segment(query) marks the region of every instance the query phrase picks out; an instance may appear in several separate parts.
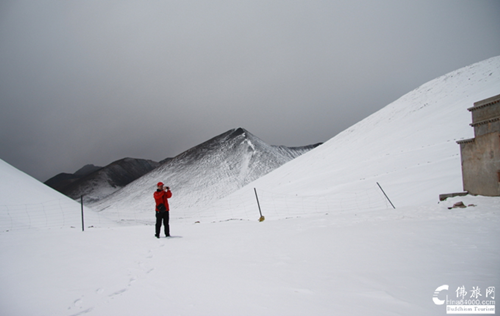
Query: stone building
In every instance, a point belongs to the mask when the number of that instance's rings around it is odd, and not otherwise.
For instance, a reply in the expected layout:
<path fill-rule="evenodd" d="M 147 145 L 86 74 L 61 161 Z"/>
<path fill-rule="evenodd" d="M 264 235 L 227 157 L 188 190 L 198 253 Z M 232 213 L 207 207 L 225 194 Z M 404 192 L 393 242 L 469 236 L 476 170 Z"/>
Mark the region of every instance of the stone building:
<path fill-rule="evenodd" d="M 463 140 L 456 142 L 460 145 L 461 155 L 463 186 L 464 190 L 472 194 L 491 196 L 500 196 L 500 95 L 473 103 L 475 105 L 468 109 L 472 115 L 472 124 L 470 124 L 474 129 L 474 138 Z"/>

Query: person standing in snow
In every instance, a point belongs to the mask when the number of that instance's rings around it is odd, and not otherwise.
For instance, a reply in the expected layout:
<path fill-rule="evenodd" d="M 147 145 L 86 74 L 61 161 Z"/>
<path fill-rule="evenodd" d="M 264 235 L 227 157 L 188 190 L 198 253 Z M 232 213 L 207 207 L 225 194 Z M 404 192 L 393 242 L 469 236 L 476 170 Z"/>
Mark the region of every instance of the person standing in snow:
<path fill-rule="evenodd" d="M 169 188 L 165 186 L 161 181 L 157 185 L 157 189 L 154 193 L 154 197 L 156 205 L 155 209 L 156 215 L 156 230 L 155 237 L 159 238 L 162 222 L 163 221 L 165 232 L 166 237 L 170 237 L 169 226 L 169 209 L 168 198 L 172 198 L 172 194 Z"/>

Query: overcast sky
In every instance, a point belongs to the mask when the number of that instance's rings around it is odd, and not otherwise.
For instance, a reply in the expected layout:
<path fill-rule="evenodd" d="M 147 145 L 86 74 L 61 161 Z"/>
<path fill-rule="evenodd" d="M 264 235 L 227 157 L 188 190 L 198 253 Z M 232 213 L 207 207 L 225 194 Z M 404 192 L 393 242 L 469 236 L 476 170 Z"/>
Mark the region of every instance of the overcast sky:
<path fill-rule="evenodd" d="M 298 146 L 327 141 L 338 133 L 424 83 L 449 72 L 500 54 L 500 0 L 341 1 L 289 0 L 193 1 L 123 0 L 21 1 L 1 0 L 0 5 L 0 158 L 42 181 L 62 172 L 74 172 L 85 164 L 105 165 L 124 157 L 146 158 L 158 161 L 178 154 L 232 128 L 242 126 L 271 145 Z"/>

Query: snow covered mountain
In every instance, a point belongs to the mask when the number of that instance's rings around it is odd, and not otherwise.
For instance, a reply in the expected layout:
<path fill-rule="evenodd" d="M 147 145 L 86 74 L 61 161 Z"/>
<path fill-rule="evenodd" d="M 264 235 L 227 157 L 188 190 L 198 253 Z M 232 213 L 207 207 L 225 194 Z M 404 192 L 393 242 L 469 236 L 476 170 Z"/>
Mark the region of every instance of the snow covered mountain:
<path fill-rule="evenodd" d="M 500 254 L 498 242 L 500 238 L 500 197 L 465 196 L 437 204 L 437 194 L 461 190 L 460 161 L 456 140 L 473 136 L 468 109 L 473 102 L 500 93 L 500 57 L 495 57 L 430 81 L 318 147 L 287 163 L 217 202 L 218 214 L 205 211 L 207 221 L 195 224 L 193 216 L 187 222 L 174 217 L 171 223 L 173 238 L 154 238 L 152 225 L 143 225 L 143 218 L 130 199 L 118 207 L 138 214 L 134 227 L 120 227 L 115 223 L 95 226 L 82 234 L 71 227 L 80 214 L 78 204 L 0 160 L 0 281 L 0 310 L 7 315 L 162 315 L 166 313 L 177 315 L 446 315 L 449 307 L 460 299 L 456 291 L 459 287 L 470 293 L 480 289 L 481 308 L 488 304 L 494 314 L 496 297 L 487 297 L 487 290 L 500 285 Z M 398 209 L 372 208 L 379 195 L 373 200 L 360 198 L 373 189 L 380 194 L 376 181 L 382 185 Z M 230 168 L 213 157 L 197 168 L 188 164 L 185 171 L 210 174 L 210 166 L 243 176 L 240 168 Z M 259 224 L 255 213 L 244 213 L 248 204 L 255 208 L 253 187 L 257 188 L 267 220 Z M 248 132 L 234 130 L 234 146 L 249 151 Z M 158 179 L 152 177 L 143 183 L 147 200 Z M 174 190 L 173 205 L 183 185 L 191 187 L 190 178 L 184 183 L 170 184 Z M 463 201 L 468 208 L 448 209 L 457 201 Z M 450 298 L 450 302 L 439 306 L 434 299 L 439 294 L 439 299 Z M 198 191 L 199 197 L 211 194 L 210 187 Z M 202 150 L 212 151 L 208 145 L 195 151 L 203 157 Z M 143 188 L 134 182 L 116 194 L 133 185 L 138 190 Z M 171 213 L 175 216 L 181 211 L 173 206 Z M 176 172 L 166 164 L 159 168 Z M 445 284 L 449 289 L 436 293 Z M 252 220 L 226 221 L 231 218 Z M 101 223 L 105 212 L 99 212 Z M 160 173 L 164 182 L 168 175 Z M 148 205 L 148 217 L 153 209 Z"/>
<path fill-rule="evenodd" d="M 88 165 L 77 171 L 74 175 L 75 180 L 64 186 L 64 181 L 68 178 L 67 174 L 60 174 L 46 181 L 46 184 L 54 188 L 59 187 L 58 191 L 74 199 L 79 199 L 83 194 L 84 203 L 88 203 L 93 201 L 97 201 L 107 196 L 125 186 L 131 182 L 142 176 L 159 166 L 159 163 L 151 160 L 128 158 L 123 158 L 112 163 L 104 167 L 92 167 Z M 56 180 L 62 178 L 63 184 Z"/>
<path fill-rule="evenodd" d="M 137 212 L 145 212 L 149 214 L 154 204 L 152 200 L 152 193 L 156 188 L 156 183 L 162 181 L 172 189 L 175 198 L 170 201 L 176 209 L 187 208 L 197 205 L 209 205 L 212 201 L 222 198 L 275 169 L 318 146 L 319 144 L 301 147 L 271 146 L 242 128 L 236 128 L 226 132 L 190 149 L 168 161 L 151 172 L 104 199 L 91 204 L 95 210 L 104 210 L 108 213 L 115 211 L 133 210 L 135 217 Z"/>
<path fill-rule="evenodd" d="M 439 194 L 462 191 L 460 148 L 456 141 L 473 137 L 473 129 L 470 125 L 472 116 L 468 110 L 474 102 L 500 94 L 500 56 L 498 56 L 449 73 L 426 83 L 337 135 L 322 145 L 252 183 L 246 187 L 218 202 L 214 207 L 220 215 L 232 211 L 233 216 L 248 218 L 247 213 L 235 214 L 233 205 L 238 202 L 240 213 L 248 205 L 255 210 L 254 187 L 267 196 L 261 198 L 261 205 L 272 213 L 275 209 L 282 209 L 286 202 L 289 213 L 295 207 L 300 214 L 316 211 L 340 211 L 352 208 L 367 210 L 381 208 L 386 200 L 378 186 L 378 182 L 396 207 L 429 203 L 437 203 Z"/>
<path fill-rule="evenodd" d="M 383 209 L 391 206 L 377 185 L 381 186 L 395 207 L 438 202 L 438 194 L 462 191 L 460 156 L 457 140 L 473 137 L 473 130 L 470 126 L 471 117 L 467 109 L 475 102 L 500 93 L 500 57 L 495 57 L 450 73 L 426 83 L 334 137 L 324 144 L 292 160 L 278 168 L 267 168 L 276 158 L 257 159 L 261 146 L 266 153 L 275 148 L 258 142 L 255 137 L 240 129 L 222 135 L 216 146 L 206 143 L 186 155 L 181 155 L 173 160 L 175 164 L 166 164 L 139 180 L 94 206 L 98 210 L 106 209 L 119 217 L 139 219 L 141 211 L 147 216 L 151 207 L 151 193 L 156 182 L 161 180 L 172 187 L 174 195 L 171 201 L 174 216 L 181 218 L 216 218 L 220 220 L 231 218 L 254 218 L 258 212 L 253 189 L 257 188 L 265 214 L 279 218 L 313 212 L 333 212 L 364 209 L 369 210 Z M 257 170 L 260 175 L 270 172 L 263 177 L 252 176 L 249 170 Z M 221 144 L 225 144 L 228 155 L 216 149 Z M 211 153 L 203 159 L 203 153 Z"/>

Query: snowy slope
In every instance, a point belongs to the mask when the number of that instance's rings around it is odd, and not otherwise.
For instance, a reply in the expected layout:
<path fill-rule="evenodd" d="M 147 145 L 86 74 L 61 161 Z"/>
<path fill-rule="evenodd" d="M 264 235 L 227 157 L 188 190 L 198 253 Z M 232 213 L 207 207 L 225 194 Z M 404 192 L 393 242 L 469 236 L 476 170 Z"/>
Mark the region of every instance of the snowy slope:
<path fill-rule="evenodd" d="M 292 206 L 302 202 L 306 202 L 301 209 L 302 214 L 313 211 L 307 201 L 320 199 L 328 201 L 317 207 L 324 211 L 341 209 L 345 199 L 352 200 L 359 196 L 358 208 L 381 208 L 385 199 L 376 183 L 380 184 L 396 207 L 437 202 L 440 193 L 462 192 L 460 149 L 456 141 L 473 137 L 473 129 L 470 125 L 471 115 L 467 108 L 472 107 L 474 102 L 496 95 L 500 93 L 500 57 L 495 57 L 450 73 L 429 82 L 414 90 L 329 140 L 322 145 L 252 183 L 221 201 L 215 207 L 219 214 L 226 212 L 236 203 L 255 206 L 253 187 L 267 196 L 262 197 L 261 205 L 272 215 L 277 204 L 279 208 L 285 202 Z M 247 218 L 245 214 L 233 214 L 233 216 Z"/>
<path fill-rule="evenodd" d="M 96 210 L 103 210 L 108 216 L 116 216 L 121 219 L 138 219 L 141 212 L 145 218 L 150 218 L 151 210 L 155 210 L 152 195 L 156 188 L 156 183 L 162 181 L 172 189 L 175 198 L 170 199 L 172 208 L 179 210 L 189 208 L 195 205 L 207 206 L 213 201 L 224 197 L 233 192 L 315 147 L 316 145 L 289 148 L 284 146 L 271 146 L 242 128 L 236 128 L 215 137 L 175 157 L 149 173 L 106 198 L 90 205 Z"/>
<path fill-rule="evenodd" d="M 11 165 L 0 159 L 0 232 L 31 228 L 42 228 L 81 227 L 81 205 L 28 175 L 11 166 Z M 87 226 L 108 225 L 112 223 L 101 216 L 99 216 L 90 209 L 84 208 Z"/>

